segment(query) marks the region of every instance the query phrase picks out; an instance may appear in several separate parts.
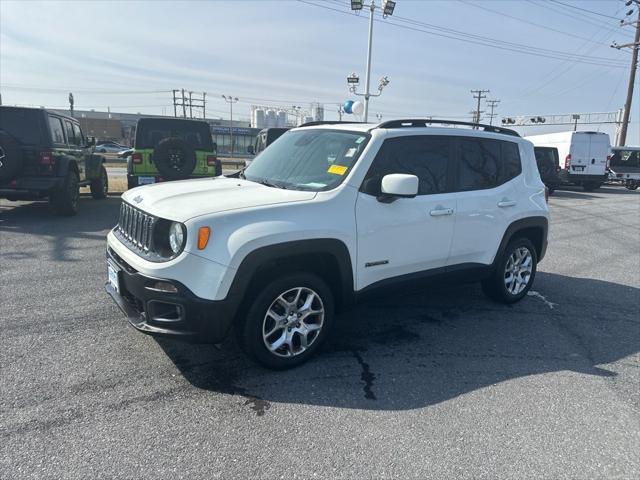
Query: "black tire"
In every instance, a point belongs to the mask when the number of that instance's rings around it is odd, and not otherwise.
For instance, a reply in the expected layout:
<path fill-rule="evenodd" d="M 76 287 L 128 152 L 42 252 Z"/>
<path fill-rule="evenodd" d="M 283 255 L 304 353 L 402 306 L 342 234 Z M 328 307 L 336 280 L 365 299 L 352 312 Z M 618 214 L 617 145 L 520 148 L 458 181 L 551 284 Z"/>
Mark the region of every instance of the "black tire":
<path fill-rule="evenodd" d="M 0 181 L 9 181 L 15 178 L 20 172 L 22 165 L 22 152 L 18 143 L 13 137 L 4 131 L 0 131 Z"/>
<path fill-rule="evenodd" d="M 78 214 L 79 188 L 79 179 L 77 173 L 73 170 L 69 170 L 64 180 L 62 187 L 56 191 L 53 192 L 50 197 L 50 203 L 55 213 L 62 216 L 72 216 Z"/>
<path fill-rule="evenodd" d="M 548 194 L 552 196 L 555 191 L 556 190 L 555 187 L 548 187 Z"/>
<path fill-rule="evenodd" d="M 334 316 L 334 299 L 330 289 L 323 280 L 315 275 L 306 273 L 295 273 L 277 279 L 259 289 L 247 311 L 244 323 L 238 325 L 237 333 L 240 345 L 247 354 L 260 364 L 268 368 L 279 370 L 295 367 L 308 360 L 317 350 L 328 334 L 332 325 Z M 307 336 L 309 347 L 292 356 L 280 356 L 277 349 L 275 354 L 268 349 L 263 338 L 263 329 L 275 328 L 276 324 L 272 317 L 267 320 L 267 313 L 278 297 L 284 295 L 285 299 L 293 300 L 298 288 L 302 289 L 299 302 L 303 302 L 302 298 L 309 291 L 313 291 L 317 296 L 311 305 L 317 309 L 322 306 L 324 310 L 324 317 L 310 315 L 311 321 L 308 325 L 322 325 L 316 333 L 310 332 Z M 291 332 L 292 339 L 291 344 L 295 350 L 301 348 L 300 342 L 302 335 L 297 329 L 301 324 L 304 328 L 304 321 L 291 320 L 291 315 L 286 317 L 292 327 L 279 327 L 268 340 L 276 340 L 281 330 L 283 336 Z M 280 355 L 291 351 L 289 346 L 283 345 Z M 285 315 L 286 311 L 283 306 L 277 305 Z"/>
<path fill-rule="evenodd" d="M 128 175 L 127 176 L 127 184 L 129 190 L 138 186 L 138 180 L 136 176 Z"/>
<path fill-rule="evenodd" d="M 535 275 L 537 270 L 537 254 L 534 246 L 530 240 L 522 236 L 511 241 L 500 255 L 496 263 L 495 268 L 491 276 L 482 281 L 482 288 L 484 293 L 491 299 L 501 303 L 514 303 L 522 299 L 530 289 L 535 279 Z M 524 289 L 515 294 L 508 290 L 506 284 L 506 277 L 507 265 L 512 255 L 521 248 L 526 248 L 531 256 L 531 268 L 527 283 Z"/>
<path fill-rule="evenodd" d="M 625 184 L 625 188 L 627 188 L 628 190 L 635 191 L 637 188 L 638 190 L 639 183 L 636 181 L 627 181 Z"/>
<path fill-rule="evenodd" d="M 188 178 L 192 173 L 196 165 L 196 156 L 195 151 L 192 146 L 182 139 L 177 137 L 170 137 L 162 140 L 156 145 L 153 154 L 153 161 L 160 173 L 168 180 L 175 180 Z"/>
<path fill-rule="evenodd" d="M 603 183 L 597 182 L 584 182 L 583 181 L 582 186 L 585 191 L 590 192 L 595 190 L 599 188 L 602 184 Z"/>
<path fill-rule="evenodd" d="M 96 179 L 91 180 L 90 185 L 90 189 L 93 199 L 99 200 L 107 197 L 108 189 L 108 177 L 106 169 L 103 165 L 100 171 L 100 177 Z"/>

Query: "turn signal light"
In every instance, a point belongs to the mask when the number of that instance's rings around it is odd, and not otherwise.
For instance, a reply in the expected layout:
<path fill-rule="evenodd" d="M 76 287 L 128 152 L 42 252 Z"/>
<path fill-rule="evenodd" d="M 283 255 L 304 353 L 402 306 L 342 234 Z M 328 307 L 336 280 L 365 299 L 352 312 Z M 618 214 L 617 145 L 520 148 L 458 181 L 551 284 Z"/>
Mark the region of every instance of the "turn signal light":
<path fill-rule="evenodd" d="M 135 164 L 141 164 L 143 160 L 142 155 L 140 152 L 134 152 L 131 157 L 132 157 L 132 162 Z"/>
<path fill-rule="evenodd" d="M 210 227 L 200 227 L 198 233 L 198 245 L 197 245 L 199 250 L 204 250 L 206 247 L 208 243 L 210 237 L 211 231 Z"/>

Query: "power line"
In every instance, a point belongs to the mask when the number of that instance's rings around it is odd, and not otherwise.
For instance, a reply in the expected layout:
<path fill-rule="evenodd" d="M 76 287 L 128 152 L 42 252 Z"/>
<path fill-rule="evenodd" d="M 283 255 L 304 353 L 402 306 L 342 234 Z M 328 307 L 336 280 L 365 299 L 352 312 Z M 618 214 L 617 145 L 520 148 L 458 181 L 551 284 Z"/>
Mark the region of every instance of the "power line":
<path fill-rule="evenodd" d="M 620 61 L 611 58 L 590 56 L 582 55 L 576 56 L 567 52 L 558 51 L 514 43 L 459 31 L 422 22 L 418 22 L 412 19 L 395 16 L 391 19 L 387 19 L 385 23 L 398 27 L 427 34 L 490 47 L 513 52 L 542 57 L 563 60 L 569 60 L 573 59 L 578 62 L 586 64 L 608 66 L 612 68 L 626 68 Z M 318 4 L 305 0 L 298 0 L 299 2 L 337 12 L 344 14 L 351 15 L 349 12 L 335 8 L 326 5 Z"/>
<path fill-rule="evenodd" d="M 613 16 L 611 16 L 590 10 L 584 8 L 569 4 L 556 0 L 547 0 L 549 1 L 556 4 L 562 5 L 566 7 L 571 8 L 585 12 L 595 15 L 608 18 L 611 19 L 618 20 L 618 18 Z"/>

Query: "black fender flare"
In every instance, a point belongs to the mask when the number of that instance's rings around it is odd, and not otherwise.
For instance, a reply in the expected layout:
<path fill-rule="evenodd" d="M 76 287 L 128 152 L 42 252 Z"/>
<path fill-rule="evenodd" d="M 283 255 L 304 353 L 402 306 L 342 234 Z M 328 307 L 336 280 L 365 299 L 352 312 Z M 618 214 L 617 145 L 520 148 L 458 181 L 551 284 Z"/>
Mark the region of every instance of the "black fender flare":
<path fill-rule="evenodd" d="M 335 259 L 340 285 L 329 285 L 333 290 L 338 292 L 339 296 L 335 301 L 343 306 L 353 305 L 354 297 L 354 281 L 351 257 L 345 243 L 337 239 L 325 238 L 327 239 L 313 239 L 285 242 L 261 247 L 249 253 L 242 261 L 237 270 L 227 296 L 240 300 L 246 293 L 257 272 L 262 268 L 266 266 L 282 264 L 286 266 L 287 261 L 292 261 L 299 257 L 311 256 L 328 255 Z"/>
<path fill-rule="evenodd" d="M 525 218 L 515 221 L 509 225 L 504 234 L 496 254 L 494 261 L 494 266 L 501 254 L 515 235 L 524 230 L 529 229 L 541 229 L 541 242 L 537 249 L 538 262 L 540 262 L 545 256 L 547 246 L 548 224 L 548 219 L 543 216 L 534 216 Z"/>
<path fill-rule="evenodd" d="M 86 179 L 88 180 L 99 179 L 101 175 L 101 168 L 105 160 L 104 156 L 93 153 L 92 155 L 87 155 L 85 164 L 86 170 Z"/>
<path fill-rule="evenodd" d="M 69 171 L 70 170 L 74 170 L 79 176 L 79 170 L 76 159 L 74 157 L 63 155 L 56 159 L 57 163 L 57 176 L 62 177 L 66 177 Z"/>

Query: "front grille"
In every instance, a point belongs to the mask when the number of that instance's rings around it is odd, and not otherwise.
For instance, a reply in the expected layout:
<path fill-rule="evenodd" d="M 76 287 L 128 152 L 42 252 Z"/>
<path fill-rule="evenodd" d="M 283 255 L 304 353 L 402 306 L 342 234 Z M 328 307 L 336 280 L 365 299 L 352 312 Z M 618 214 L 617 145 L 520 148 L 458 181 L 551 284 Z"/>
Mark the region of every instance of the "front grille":
<path fill-rule="evenodd" d="M 153 233 L 153 229 L 157 221 L 157 218 L 133 207 L 127 203 L 123 202 L 121 206 L 117 228 L 120 233 L 135 247 L 148 253 L 152 246 Z"/>

